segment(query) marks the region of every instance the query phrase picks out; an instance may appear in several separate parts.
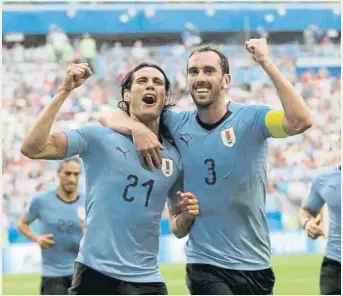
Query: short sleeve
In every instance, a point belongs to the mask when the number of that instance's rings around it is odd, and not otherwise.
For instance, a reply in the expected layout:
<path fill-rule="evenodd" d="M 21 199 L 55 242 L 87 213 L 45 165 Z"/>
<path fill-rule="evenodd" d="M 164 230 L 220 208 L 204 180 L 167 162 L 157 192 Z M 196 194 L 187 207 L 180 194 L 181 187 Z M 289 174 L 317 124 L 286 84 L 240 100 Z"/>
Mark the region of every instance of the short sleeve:
<path fill-rule="evenodd" d="M 167 110 L 162 113 L 162 117 L 163 123 L 168 129 L 170 132 L 173 137 L 177 131 L 178 128 L 183 114 L 183 112 L 179 112 Z"/>
<path fill-rule="evenodd" d="M 33 197 L 33 199 L 32 199 L 27 212 L 26 211 L 25 217 L 28 222 L 31 223 L 35 220 L 39 218 L 40 209 L 41 205 L 40 198 L 38 197 Z"/>
<path fill-rule="evenodd" d="M 170 190 L 169 189 L 168 196 L 168 205 L 171 206 L 176 206 L 178 202 L 177 192 L 179 191 L 183 191 L 183 173 L 181 173 L 179 177 L 174 184 Z"/>
<path fill-rule="evenodd" d="M 319 178 L 317 178 L 313 183 L 311 189 L 310 194 L 305 203 L 305 205 L 307 208 L 315 213 L 318 213 L 325 203 L 324 199 L 322 198 L 320 193 L 320 189 L 322 186 L 322 185 Z"/>
<path fill-rule="evenodd" d="M 65 131 L 65 133 L 67 140 L 67 149 L 64 158 L 68 158 L 76 155 L 80 155 L 81 157 L 87 153 L 88 153 L 89 148 L 90 144 L 89 143 L 90 135 L 92 131 L 92 126 L 86 126 L 76 130 Z"/>
<path fill-rule="evenodd" d="M 255 114 L 252 128 L 254 133 L 260 139 L 266 139 L 272 136 L 268 129 L 266 125 L 266 117 L 268 113 L 271 109 L 269 107 L 261 105 L 262 106 L 256 106 L 255 109 Z"/>

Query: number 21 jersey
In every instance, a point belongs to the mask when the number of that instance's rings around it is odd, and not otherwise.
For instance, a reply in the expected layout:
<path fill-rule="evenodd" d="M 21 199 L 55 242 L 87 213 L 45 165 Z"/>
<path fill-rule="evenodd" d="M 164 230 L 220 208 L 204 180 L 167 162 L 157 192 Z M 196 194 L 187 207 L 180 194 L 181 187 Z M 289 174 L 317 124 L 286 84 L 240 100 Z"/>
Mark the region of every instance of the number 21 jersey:
<path fill-rule="evenodd" d="M 167 197 L 171 199 L 176 199 L 176 191 L 181 189 L 182 184 L 181 175 L 181 164 L 178 152 L 167 140 L 162 141 L 165 148 L 162 154 L 163 166 L 161 170 L 149 171 L 141 166 L 135 145 L 131 137 L 120 134 L 103 127 L 89 125 L 76 130 L 65 132 L 68 146 L 66 157 L 79 154 L 82 160 L 85 169 L 86 187 L 86 230 L 80 244 L 80 250 L 76 261 L 84 264 L 106 275 L 122 280 L 132 282 L 164 282 L 159 271 L 157 261 L 159 243 L 160 221 Z"/>

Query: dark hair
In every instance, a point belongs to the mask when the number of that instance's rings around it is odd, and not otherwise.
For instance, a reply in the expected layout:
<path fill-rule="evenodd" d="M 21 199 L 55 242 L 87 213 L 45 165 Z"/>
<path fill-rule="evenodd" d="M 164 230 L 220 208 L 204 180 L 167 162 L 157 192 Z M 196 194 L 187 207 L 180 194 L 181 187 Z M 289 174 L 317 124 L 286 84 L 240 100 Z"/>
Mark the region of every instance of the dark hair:
<path fill-rule="evenodd" d="M 130 90 L 132 86 L 134 72 L 135 73 L 138 71 L 143 68 L 149 67 L 157 69 L 157 70 L 163 74 L 165 81 L 166 100 L 163 109 L 163 111 L 175 105 L 170 100 L 171 88 L 171 84 L 169 80 L 164 71 L 160 67 L 155 64 L 152 64 L 144 62 L 138 65 L 128 72 L 124 78 L 121 83 L 121 92 L 122 100 L 117 104 L 120 109 L 129 113 L 129 107 L 128 103 L 124 100 L 124 96 L 125 90 Z"/>
<path fill-rule="evenodd" d="M 58 171 L 59 173 L 62 169 L 64 164 L 67 163 L 71 162 L 75 162 L 81 166 L 81 161 L 79 157 L 71 157 L 60 161 L 58 168 L 57 172 Z"/>
<path fill-rule="evenodd" d="M 221 68 L 223 73 L 226 74 L 230 74 L 230 70 L 228 58 L 220 51 L 213 45 L 209 44 L 205 44 L 198 47 L 193 50 L 188 58 L 188 59 L 195 54 L 203 52 L 209 52 L 211 51 L 215 53 L 220 57 L 221 63 Z M 188 72 L 188 61 L 187 62 L 187 74 Z"/>

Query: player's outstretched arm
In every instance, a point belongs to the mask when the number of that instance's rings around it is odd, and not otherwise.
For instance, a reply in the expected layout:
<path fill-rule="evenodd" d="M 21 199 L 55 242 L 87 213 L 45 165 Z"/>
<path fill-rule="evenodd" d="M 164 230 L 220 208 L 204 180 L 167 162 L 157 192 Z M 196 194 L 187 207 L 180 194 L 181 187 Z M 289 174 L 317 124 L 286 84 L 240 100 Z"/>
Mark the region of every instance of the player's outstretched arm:
<path fill-rule="evenodd" d="M 62 105 L 72 91 L 74 89 L 83 84 L 92 74 L 88 64 L 83 63 L 81 64 L 75 64 L 71 63 L 68 67 L 66 76 L 62 84 L 58 90 L 51 103 L 41 112 L 33 126 L 29 131 L 21 146 L 21 152 L 30 159 L 61 159 L 64 157 L 66 150 L 67 142 L 64 132 L 51 133 L 51 128 L 55 118 Z"/>
<path fill-rule="evenodd" d="M 259 64 L 270 77 L 277 91 L 284 109 L 285 113 L 283 120 L 283 128 L 287 135 L 295 135 L 304 132 L 312 126 L 312 120 L 310 111 L 302 97 L 298 94 L 292 85 L 276 66 L 268 55 L 268 46 L 265 38 L 258 39 L 251 39 L 245 42 L 246 49 L 252 54 L 253 60 Z"/>
<path fill-rule="evenodd" d="M 316 218 L 316 213 L 315 213 L 305 206 L 304 206 L 300 209 L 299 214 L 299 222 L 301 226 L 307 233 L 307 234 L 310 238 L 315 239 L 319 237 L 324 235 L 324 233 L 321 226 L 321 222 L 320 215 Z"/>
<path fill-rule="evenodd" d="M 18 225 L 18 230 L 25 236 L 30 239 L 34 242 L 38 244 L 41 248 L 48 248 L 53 245 L 55 244 L 55 243 L 52 238 L 53 238 L 53 234 L 43 234 L 39 235 L 34 232 L 30 226 L 30 224 L 34 221 L 29 222 L 24 215 L 19 221 L 17 227 Z"/>
<path fill-rule="evenodd" d="M 189 232 L 191 227 L 199 214 L 199 203 L 195 196 L 189 192 L 183 193 L 180 191 L 178 191 L 177 194 L 179 198 L 179 203 L 175 206 L 169 205 L 170 227 L 171 232 L 178 238 L 182 238 L 186 236 Z"/>
<path fill-rule="evenodd" d="M 158 138 L 156 134 L 152 132 L 149 128 L 142 123 L 132 118 L 125 112 L 121 110 L 115 110 L 113 111 L 105 112 L 100 116 L 99 120 L 100 124 L 104 126 L 120 133 L 127 134 L 131 134 L 134 142 L 137 147 L 137 150 L 139 153 L 141 163 L 144 165 L 146 160 L 148 167 L 152 170 L 156 168 L 161 168 L 162 161 L 160 152 L 164 149 Z"/>

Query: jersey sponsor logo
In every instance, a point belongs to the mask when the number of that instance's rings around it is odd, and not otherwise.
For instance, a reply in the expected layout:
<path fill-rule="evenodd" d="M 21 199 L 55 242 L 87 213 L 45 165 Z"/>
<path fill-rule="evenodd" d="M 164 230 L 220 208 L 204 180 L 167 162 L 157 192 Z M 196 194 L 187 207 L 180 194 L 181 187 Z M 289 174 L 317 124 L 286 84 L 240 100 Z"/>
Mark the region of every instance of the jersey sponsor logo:
<path fill-rule="evenodd" d="M 234 130 L 231 126 L 230 128 L 225 129 L 221 131 L 221 137 L 223 142 L 225 146 L 230 147 L 230 148 L 234 146 L 236 141 Z"/>
<path fill-rule="evenodd" d="M 126 154 L 129 152 L 130 152 L 130 150 L 124 151 L 118 146 L 114 149 L 116 150 L 123 154 L 126 160 L 127 158 Z"/>
<path fill-rule="evenodd" d="M 173 173 L 173 160 L 164 158 L 162 158 L 162 170 L 163 174 L 167 177 L 170 177 Z"/>

